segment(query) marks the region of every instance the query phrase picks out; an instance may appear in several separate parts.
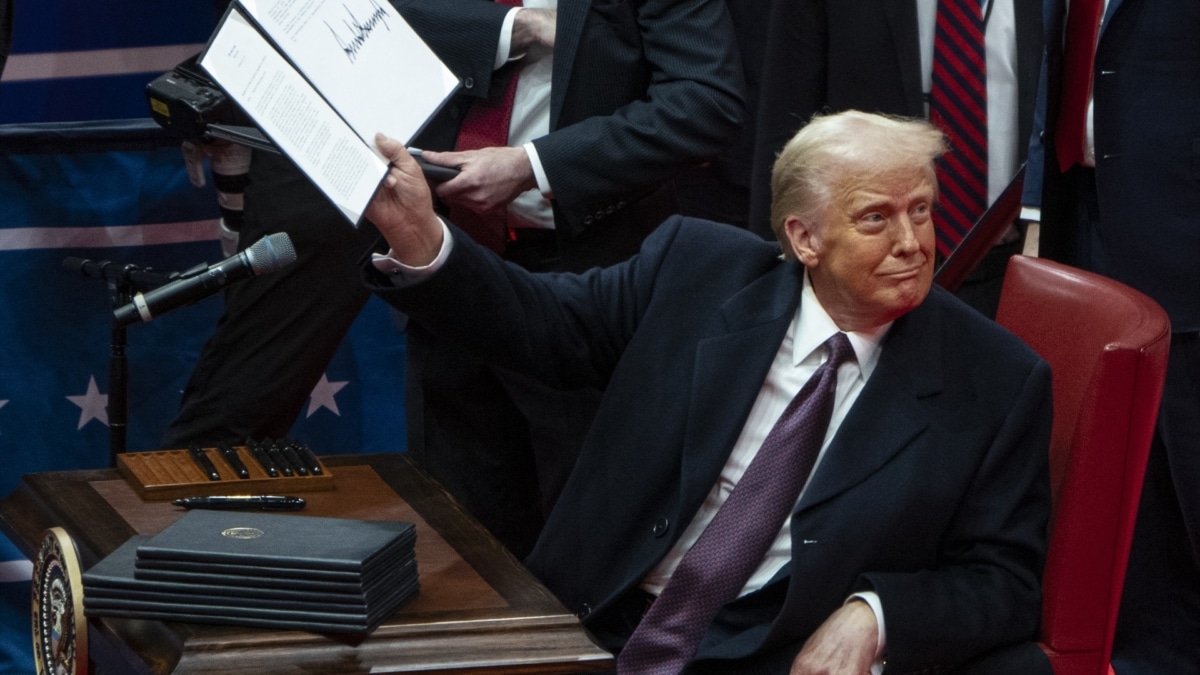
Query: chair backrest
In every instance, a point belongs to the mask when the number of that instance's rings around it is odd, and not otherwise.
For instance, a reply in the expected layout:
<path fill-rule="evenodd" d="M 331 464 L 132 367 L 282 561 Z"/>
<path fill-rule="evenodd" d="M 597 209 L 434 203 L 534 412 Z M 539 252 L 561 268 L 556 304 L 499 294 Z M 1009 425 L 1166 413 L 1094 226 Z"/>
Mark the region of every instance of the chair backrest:
<path fill-rule="evenodd" d="M 1040 641 L 1058 675 L 1108 673 L 1111 645 L 1141 488 L 1163 387 L 1170 342 L 1170 324 L 1164 311 L 1152 299 L 1111 279 L 1039 258 L 1015 256 L 1009 261 L 996 320 L 1023 339 L 1052 366 L 1054 415 L 1050 462 L 1054 510 L 1043 588 L 1044 595 Z"/>

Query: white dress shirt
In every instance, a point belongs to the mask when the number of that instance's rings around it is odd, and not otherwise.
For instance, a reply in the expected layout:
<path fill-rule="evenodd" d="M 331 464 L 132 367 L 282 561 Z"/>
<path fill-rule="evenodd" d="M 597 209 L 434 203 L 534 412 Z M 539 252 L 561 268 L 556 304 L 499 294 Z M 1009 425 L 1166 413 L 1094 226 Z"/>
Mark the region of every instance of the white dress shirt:
<path fill-rule="evenodd" d="M 509 133 L 509 146 L 525 148 L 539 187 L 529 190 L 517 197 L 508 207 L 508 212 L 518 217 L 514 222 L 523 221 L 534 227 L 554 229 L 553 215 L 549 199 L 554 195 L 535 148 L 531 141 L 549 133 L 551 81 L 554 57 L 550 51 L 536 54 L 511 54 L 512 27 L 517 13 L 522 7 L 513 7 L 508 13 L 503 24 L 494 67 L 498 69 L 511 60 L 521 60 Z M 523 7 L 556 10 L 558 0 L 524 0 Z"/>
<path fill-rule="evenodd" d="M 1016 24 L 1013 0 L 983 0 L 987 19 L 985 29 L 985 46 L 987 77 L 988 201 L 993 203 L 1017 172 L 1020 145 L 1029 139 L 1018 138 L 1018 102 Z M 923 91 L 929 92 L 931 88 L 936 17 L 938 0 L 917 0 L 917 8 Z"/>
<path fill-rule="evenodd" d="M 1089 167 L 1095 167 L 1094 127 L 1093 123 L 1094 115 L 1094 96 L 1089 96 L 1086 113 L 1085 138 L 1085 148 L 1083 165 Z M 1097 32 L 1097 44 L 1104 27 L 1104 21 L 1107 16 L 1107 11 L 1109 0 L 1104 0 L 1101 12 L 1101 21 L 1099 29 Z M 1067 0 L 1066 7 L 1069 12 L 1070 0 Z"/>

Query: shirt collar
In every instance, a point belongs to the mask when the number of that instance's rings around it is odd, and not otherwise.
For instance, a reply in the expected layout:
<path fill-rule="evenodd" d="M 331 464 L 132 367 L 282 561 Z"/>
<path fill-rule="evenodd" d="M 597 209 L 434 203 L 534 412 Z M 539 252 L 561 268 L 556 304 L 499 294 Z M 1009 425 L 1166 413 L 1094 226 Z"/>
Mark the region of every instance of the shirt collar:
<path fill-rule="evenodd" d="M 808 274 L 805 269 L 800 309 L 794 319 L 792 330 L 794 335 L 792 361 L 794 367 L 806 360 L 816 358 L 818 363 L 824 356 L 820 350 L 821 345 L 839 329 L 836 324 L 817 299 Z M 846 332 L 860 368 L 863 380 L 869 378 L 878 362 L 881 351 L 881 344 L 893 322 L 889 322 L 865 331 Z"/>

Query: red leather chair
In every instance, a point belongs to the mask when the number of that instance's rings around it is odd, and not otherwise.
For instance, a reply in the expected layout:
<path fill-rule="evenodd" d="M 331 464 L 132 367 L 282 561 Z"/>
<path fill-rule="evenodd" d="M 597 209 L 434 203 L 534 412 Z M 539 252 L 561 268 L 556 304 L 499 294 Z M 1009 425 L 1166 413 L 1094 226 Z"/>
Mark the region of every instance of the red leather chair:
<path fill-rule="evenodd" d="M 1110 675 L 1110 660 L 1115 624 L 1144 473 L 1164 383 L 1170 339 L 1167 314 L 1151 299 L 1111 279 L 1038 258 L 1015 256 L 1009 261 L 996 321 L 1018 335 L 1049 362 L 1052 370 L 1054 415 L 1050 464 L 1054 508 L 1045 579 L 1040 641 L 1057 675 Z"/>

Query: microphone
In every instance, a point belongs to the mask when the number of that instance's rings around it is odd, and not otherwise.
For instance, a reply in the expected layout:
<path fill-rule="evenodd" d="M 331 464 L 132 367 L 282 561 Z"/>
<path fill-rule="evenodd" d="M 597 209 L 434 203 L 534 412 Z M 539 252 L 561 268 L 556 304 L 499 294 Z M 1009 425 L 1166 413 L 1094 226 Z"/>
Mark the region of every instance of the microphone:
<path fill-rule="evenodd" d="M 283 268 L 296 260 L 296 254 L 292 243 L 287 233 L 275 233 L 262 238 L 248 248 L 217 264 L 202 268 L 199 272 L 173 281 L 147 292 L 136 294 L 130 303 L 116 309 L 113 313 L 115 321 L 122 326 L 131 324 L 139 320 L 146 322 L 173 309 L 191 304 L 214 293 L 235 282 Z"/>

